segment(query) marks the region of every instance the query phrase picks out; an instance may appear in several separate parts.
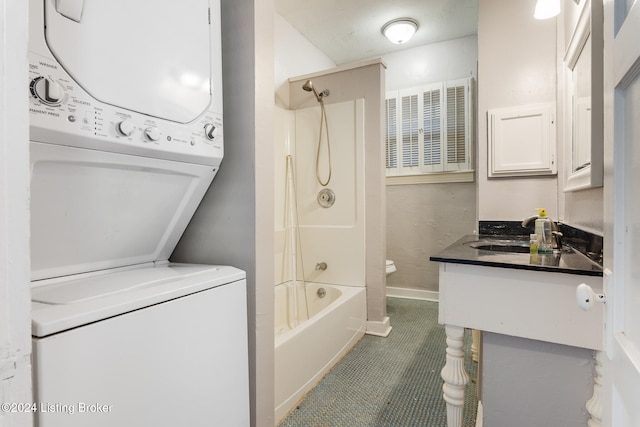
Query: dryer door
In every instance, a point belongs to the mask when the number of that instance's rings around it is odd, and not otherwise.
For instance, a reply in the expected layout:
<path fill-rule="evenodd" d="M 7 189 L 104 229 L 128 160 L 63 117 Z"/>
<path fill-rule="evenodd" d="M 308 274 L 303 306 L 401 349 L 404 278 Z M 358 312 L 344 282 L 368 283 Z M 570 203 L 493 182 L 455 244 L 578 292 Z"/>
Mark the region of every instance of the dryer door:
<path fill-rule="evenodd" d="M 168 259 L 216 173 L 210 166 L 200 165 L 55 145 L 31 142 L 31 262 L 32 280 L 37 280 Z"/>
<path fill-rule="evenodd" d="M 203 113 L 212 102 L 211 83 L 212 51 L 209 0 L 170 1 L 166 0 L 45 0 L 45 33 L 46 41 L 55 58 L 80 86 L 101 102 L 159 118 L 181 123 L 191 122 Z"/>

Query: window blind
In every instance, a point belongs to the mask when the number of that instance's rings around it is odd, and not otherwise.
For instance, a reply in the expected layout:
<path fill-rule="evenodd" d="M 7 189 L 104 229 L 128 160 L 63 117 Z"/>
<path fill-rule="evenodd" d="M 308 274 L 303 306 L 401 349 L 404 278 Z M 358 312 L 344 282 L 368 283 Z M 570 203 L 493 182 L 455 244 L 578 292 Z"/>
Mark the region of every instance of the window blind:
<path fill-rule="evenodd" d="M 471 142 L 472 80 L 468 79 L 443 82 L 388 93 L 385 103 L 385 118 L 386 126 L 385 143 L 387 176 L 414 175 L 471 170 Z"/>

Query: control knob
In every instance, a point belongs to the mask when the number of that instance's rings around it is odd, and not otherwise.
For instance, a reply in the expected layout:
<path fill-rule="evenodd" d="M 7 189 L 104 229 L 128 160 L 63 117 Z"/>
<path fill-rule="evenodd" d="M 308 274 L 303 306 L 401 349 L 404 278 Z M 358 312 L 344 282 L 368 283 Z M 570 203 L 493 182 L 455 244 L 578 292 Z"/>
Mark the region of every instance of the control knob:
<path fill-rule="evenodd" d="M 32 94 L 44 104 L 50 106 L 58 106 L 63 103 L 65 95 L 62 85 L 50 78 L 38 77 L 31 82 L 30 86 Z"/>
<path fill-rule="evenodd" d="M 160 132 L 157 127 L 149 126 L 151 127 L 147 127 L 144 131 L 144 135 L 151 141 L 157 141 L 160 137 Z"/>
<path fill-rule="evenodd" d="M 216 126 L 212 123 L 208 123 L 204 125 L 205 137 L 209 140 L 213 140 L 217 137 L 218 133 L 218 130 Z"/>
<path fill-rule="evenodd" d="M 132 121 L 128 119 L 126 119 L 118 123 L 116 127 L 119 133 L 124 136 L 131 136 L 134 130 L 134 126 Z"/>

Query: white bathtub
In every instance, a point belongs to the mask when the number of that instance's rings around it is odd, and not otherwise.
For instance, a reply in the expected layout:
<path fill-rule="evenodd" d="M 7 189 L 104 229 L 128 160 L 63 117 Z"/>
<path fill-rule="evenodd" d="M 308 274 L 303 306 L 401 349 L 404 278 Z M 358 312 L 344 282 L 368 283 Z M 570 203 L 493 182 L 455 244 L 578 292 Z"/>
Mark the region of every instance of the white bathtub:
<path fill-rule="evenodd" d="M 275 420 L 281 420 L 297 403 L 364 335 L 366 324 L 366 292 L 364 287 L 327 285 L 306 282 L 310 319 L 306 321 L 306 308 L 302 294 L 303 284 L 298 285 L 299 314 L 304 318 L 295 328 L 289 314 L 292 310 L 291 302 L 292 288 L 291 284 L 279 284 L 275 288 Z M 317 293 L 321 287 L 327 292 L 323 299 Z"/>

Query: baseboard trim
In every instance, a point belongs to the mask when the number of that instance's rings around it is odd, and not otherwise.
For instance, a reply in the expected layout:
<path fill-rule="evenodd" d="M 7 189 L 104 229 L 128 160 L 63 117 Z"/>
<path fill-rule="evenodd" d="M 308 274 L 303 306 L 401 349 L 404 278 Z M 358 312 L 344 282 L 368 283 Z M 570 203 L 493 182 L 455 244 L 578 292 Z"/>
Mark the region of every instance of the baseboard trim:
<path fill-rule="evenodd" d="M 392 329 L 390 325 L 390 317 L 386 317 L 381 321 L 366 321 L 366 329 L 365 333 L 368 335 L 372 335 L 382 337 L 387 337 L 390 333 Z"/>
<path fill-rule="evenodd" d="M 394 287 L 386 287 L 386 295 L 389 297 L 396 297 L 401 298 L 421 300 L 432 301 L 439 302 L 439 292 L 423 290 Z"/>

